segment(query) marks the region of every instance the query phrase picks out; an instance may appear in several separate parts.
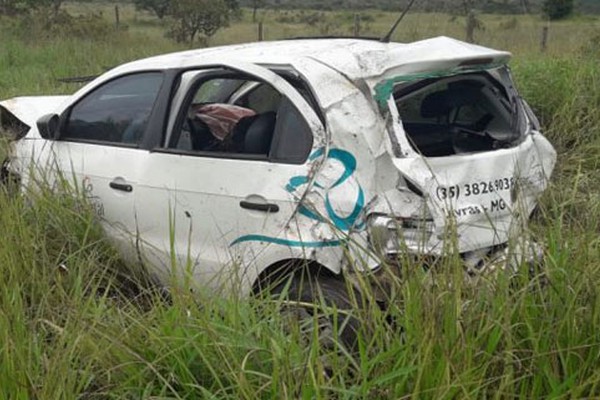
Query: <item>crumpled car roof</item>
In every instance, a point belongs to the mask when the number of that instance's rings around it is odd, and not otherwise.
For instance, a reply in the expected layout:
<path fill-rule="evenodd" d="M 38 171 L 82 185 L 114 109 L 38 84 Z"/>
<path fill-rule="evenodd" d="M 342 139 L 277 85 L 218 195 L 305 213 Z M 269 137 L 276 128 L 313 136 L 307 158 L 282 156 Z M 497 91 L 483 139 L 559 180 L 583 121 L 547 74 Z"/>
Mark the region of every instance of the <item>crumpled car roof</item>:
<path fill-rule="evenodd" d="M 399 66 L 415 66 L 409 71 L 432 70 L 432 63 L 442 65 L 451 61 L 455 63 L 472 59 L 489 59 L 497 63 L 506 63 L 512 57 L 510 53 L 491 49 L 446 37 L 438 37 L 410 43 L 383 43 L 375 40 L 355 39 L 301 39 L 251 43 L 192 50 L 156 56 L 132 62 L 118 67 L 114 72 L 121 72 L 153 68 L 180 68 L 194 65 L 199 60 L 204 61 L 208 58 L 240 61 L 259 64 L 291 65 L 302 60 L 310 59 L 319 62 L 345 74 L 350 79 L 366 78 L 379 76 Z"/>

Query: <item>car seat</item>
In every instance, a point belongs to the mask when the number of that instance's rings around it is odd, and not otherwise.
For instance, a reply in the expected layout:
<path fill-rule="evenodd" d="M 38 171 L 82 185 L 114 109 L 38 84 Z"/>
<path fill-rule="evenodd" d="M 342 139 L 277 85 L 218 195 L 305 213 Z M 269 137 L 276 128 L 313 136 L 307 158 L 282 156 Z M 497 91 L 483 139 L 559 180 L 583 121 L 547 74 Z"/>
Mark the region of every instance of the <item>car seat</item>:
<path fill-rule="evenodd" d="M 276 112 L 268 112 L 266 113 L 260 114 L 253 119 L 244 136 L 244 145 L 242 151 L 243 153 L 254 154 L 268 155 L 271 143 L 273 137 L 276 119 Z"/>

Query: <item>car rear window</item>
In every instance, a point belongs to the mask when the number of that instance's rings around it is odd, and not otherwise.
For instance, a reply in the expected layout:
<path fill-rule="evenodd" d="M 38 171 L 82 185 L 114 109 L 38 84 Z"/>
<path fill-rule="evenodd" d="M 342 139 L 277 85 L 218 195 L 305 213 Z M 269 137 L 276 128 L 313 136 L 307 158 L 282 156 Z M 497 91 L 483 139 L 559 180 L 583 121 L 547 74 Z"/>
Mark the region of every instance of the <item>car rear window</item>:
<path fill-rule="evenodd" d="M 519 122 L 519 117 L 522 112 L 520 101 L 509 93 L 501 84 L 485 73 L 473 74 L 426 80 L 407 86 L 398 86 L 394 93 L 394 99 L 405 133 L 414 150 L 428 157 L 437 157 L 455 154 L 489 151 L 501 148 L 512 147 L 518 143 L 524 132 L 524 128 Z"/>

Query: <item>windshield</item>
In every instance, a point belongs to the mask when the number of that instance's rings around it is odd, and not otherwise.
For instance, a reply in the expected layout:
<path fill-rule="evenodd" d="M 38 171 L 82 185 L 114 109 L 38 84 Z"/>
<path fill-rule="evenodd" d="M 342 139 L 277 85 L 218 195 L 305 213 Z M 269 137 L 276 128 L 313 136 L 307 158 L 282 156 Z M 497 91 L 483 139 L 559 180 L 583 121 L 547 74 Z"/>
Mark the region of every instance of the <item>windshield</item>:
<path fill-rule="evenodd" d="M 428 157 L 439 157 L 457 154 L 488 151 L 515 146 L 519 143 L 525 132 L 524 120 L 521 102 L 512 86 L 506 87 L 487 72 L 478 72 L 448 77 L 426 79 L 409 85 L 401 84 L 396 87 L 393 94 L 395 103 L 407 138 L 414 150 Z"/>

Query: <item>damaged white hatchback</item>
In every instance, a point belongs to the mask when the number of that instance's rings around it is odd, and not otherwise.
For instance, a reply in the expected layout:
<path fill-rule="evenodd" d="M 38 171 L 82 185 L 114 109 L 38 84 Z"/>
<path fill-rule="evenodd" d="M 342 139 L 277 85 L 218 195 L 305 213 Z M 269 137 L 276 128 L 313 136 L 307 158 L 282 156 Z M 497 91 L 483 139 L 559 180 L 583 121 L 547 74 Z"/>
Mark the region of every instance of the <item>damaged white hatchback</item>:
<path fill-rule="evenodd" d="M 290 272 L 307 265 L 320 271 L 321 280 L 341 281 L 347 269 L 370 271 L 404 253 L 437 257 L 449 251 L 459 252 L 469 270 L 485 269 L 488 261 L 512 263 L 502 256 L 533 210 L 555 164 L 555 150 L 540 132 L 535 116 L 516 91 L 506 65 L 511 54 L 441 37 L 405 44 L 356 39 L 306 39 L 236 45 L 162 55 L 122 65 L 98 77 L 71 96 L 17 98 L 1 102 L 3 130 L 15 138 L 3 174 L 30 186 L 37 175 L 57 168 L 89 195 L 108 233 L 128 259 L 140 258 L 166 277 L 174 271 L 190 275 L 201 285 L 218 286 L 233 280 L 244 294 L 257 290 L 274 271 Z M 327 284 L 327 290 L 338 291 L 336 284 Z"/>

